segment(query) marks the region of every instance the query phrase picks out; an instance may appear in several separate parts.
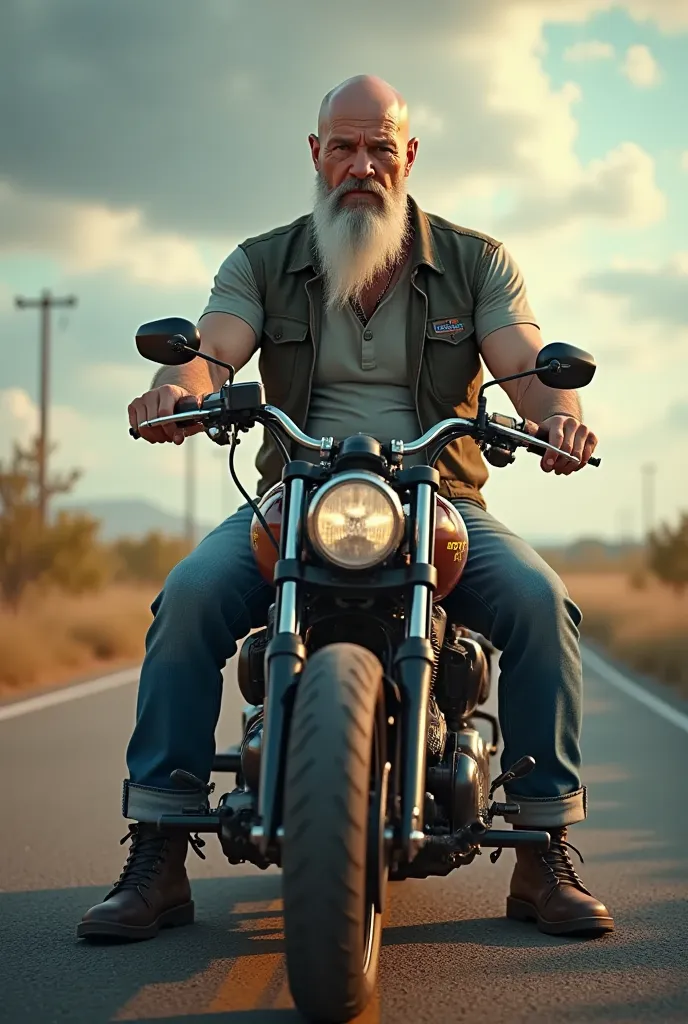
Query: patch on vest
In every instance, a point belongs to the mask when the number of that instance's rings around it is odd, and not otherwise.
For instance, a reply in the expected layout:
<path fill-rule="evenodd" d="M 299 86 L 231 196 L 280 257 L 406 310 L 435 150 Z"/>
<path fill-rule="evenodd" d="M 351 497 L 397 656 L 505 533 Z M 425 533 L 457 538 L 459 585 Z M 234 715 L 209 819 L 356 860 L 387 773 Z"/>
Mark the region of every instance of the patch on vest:
<path fill-rule="evenodd" d="M 464 332 L 464 323 L 458 318 L 447 318 L 445 319 L 433 321 L 433 329 L 435 334 L 456 333 Z"/>

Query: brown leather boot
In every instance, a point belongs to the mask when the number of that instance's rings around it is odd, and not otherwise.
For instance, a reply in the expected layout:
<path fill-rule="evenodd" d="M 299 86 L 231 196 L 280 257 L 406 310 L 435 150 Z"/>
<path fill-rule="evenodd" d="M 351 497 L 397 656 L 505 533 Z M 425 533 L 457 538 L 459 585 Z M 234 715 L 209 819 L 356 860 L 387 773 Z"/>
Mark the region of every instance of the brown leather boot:
<path fill-rule="evenodd" d="M 112 937 L 129 940 L 149 939 L 158 934 L 159 928 L 193 923 L 194 909 L 185 863 L 189 841 L 196 852 L 203 857 L 198 847 L 205 845 L 198 838 L 191 840 L 187 833 L 175 830 L 161 831 L 151 824 L 138 823 L 131 825 L 121 844 L 131 839 L 129 854 L 119 879 L 103 901 L 92 908 L 85 914 L 77 929 L 77 936 L 81 938 Z"/>
<path fill-rule="evenodd" d="M 510 895 L 507 899 L 507 917 L 523 921 L 535 921 L 542 932 L 552 935 L 587 935 L 592 937 L 614 929 L 613 919 L 605 906 L 591 895 L 574 870 L 568 851 L 573 848 L 583 862 L 582 855 L 567 842 L 567 828 L 547 829 L 551 837 L 550 849 L 545 853 L 529 846 L 516 849 L 516 865 L 511 882 Z"/>

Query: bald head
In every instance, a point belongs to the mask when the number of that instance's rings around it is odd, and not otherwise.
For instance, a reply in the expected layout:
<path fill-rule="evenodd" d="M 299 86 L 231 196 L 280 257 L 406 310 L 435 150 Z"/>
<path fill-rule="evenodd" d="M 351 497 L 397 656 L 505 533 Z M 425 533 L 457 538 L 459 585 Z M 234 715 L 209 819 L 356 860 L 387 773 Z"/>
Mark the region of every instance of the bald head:
<path fill-rule="evenodd" d="M 374 76 L 360 75 L 348 79 L 330 91 L 324 98 L 321 104 L 318 120 L 318 131 L 320 136 L 334 124 L 343 121 L 363 122 L 383 124 L 398 134 L 404 141 L 408 139 L 408 108 L 401 94 L 385 81 Z"/>

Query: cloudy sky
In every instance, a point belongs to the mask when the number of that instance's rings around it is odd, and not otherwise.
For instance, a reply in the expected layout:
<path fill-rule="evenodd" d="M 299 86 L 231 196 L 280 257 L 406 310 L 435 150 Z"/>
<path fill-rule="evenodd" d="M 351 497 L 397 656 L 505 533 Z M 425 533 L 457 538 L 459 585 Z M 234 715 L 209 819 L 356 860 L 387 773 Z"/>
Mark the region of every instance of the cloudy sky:
<path fill-rule="evenodd" d="M 60 446 L 56 463 L 84 468 L 78 498 L 137 496 L 177 511 L 183 506 L 183 458 L 181 450 L 132 442 L 127 435 L 126 405 L 148 385 L 152 368 L 137 356 L 132 339 L 139 323 L 165 315 L 199 316 L 218 265 L 239 240 L 290 220 L 309 208 L 313 177 L 306 140 L 323 94 L 341 79 L 365 71 L 383 76 L 406 94 L 420 147 L 411 190 L 426 209 L 501 238 L 521 265 L 546 339 L 567 339 L 596 353 L 599 374 L 583 396 L 587 419 L 599 435 L 603 467 L 560 480 L 544 474 L 527 454 L 508 470 L 494 471 L 486 492 L 491 510 L 528 537 L 638 532 L 641 466 L 656 461 L 658 512 L 671 521 L 688 503 L 688 119 L 688 0 L 451 0 L 326 3 L 321 0 L 126 0 L 98 5 L 88 0 L 4 0 L 0 41 L 0 347 L 0 452 L 35 428 L 38 375 L 38 314 L 14 310 L 14 295 L 37 295 L 43 287 L 80 298 L 77 310 L 55 315 L 52 432 Z M 196 439 L 206 518 L 216 521 L 237 502 L 223 478 L 222 453 L 203 437 Z M 245 482 L 252 483 L 257 436 L 244 442 L 239 460 Z M 492 407 L 508 411 L 507 397 L 493 393 Z"/>

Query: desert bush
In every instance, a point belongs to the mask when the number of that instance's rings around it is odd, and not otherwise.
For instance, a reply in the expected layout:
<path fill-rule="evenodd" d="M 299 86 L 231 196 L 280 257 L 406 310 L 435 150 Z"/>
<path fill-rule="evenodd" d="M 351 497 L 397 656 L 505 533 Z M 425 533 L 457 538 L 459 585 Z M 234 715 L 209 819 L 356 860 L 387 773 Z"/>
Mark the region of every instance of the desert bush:
<path fill-rule="evenodd" d="M 42 683 L 55 683 L 82 673 L 89 673 L 104 665 L 137 663 L 143 656 L 145 634 L 151 621 L 150 603 L 155 593 L 155 588 L 121 584 L 109 586 L 97 594 L 70 595 L 55 591 L 46 593 L 33 588 L 28 589 L 26 599 L 17 611 L 0 608 L 0 692 Z"/>
<path fill-rule="evenodd" d="M 668 525 L 663 525 L 649 537 L 648 556 L 649 567 L 659 580 L 681 593 L 688 587 L 688 513 L 683 513 L 676 528 L 672 530 Z"/>
<path fill-rule="evenodd" d="M 115 564 L 115 578 L 119 580 L 128 580 L 144 583 L 161 584 L 171 570 L 189 551 L 188 543 L 182 538 L 170 536 L 154 531 L 141 538 L 124 538 L 117 541 L 111 546 Z"/>
<path fill-rule="evenodd" d="M 83 514 L 62 512 L 53 520 L 42 524 L 39 509 L 38 470 L 39 455 L 38 442 L 26 448 L 16 444 L 7 463 L 0 461 L 0 596 L 6 604 L 17 609 L 28 586 L 39 583 L 46 588 L 55 586 L 73 594 L 103 586 L 111 572 L 107 551 L 97 542 L 98 522 Z M 62 477 L 54 477 L 48 482 L 47 492 L 49 497 L 69 492 L 80 475 L 76 470 Z"/>

